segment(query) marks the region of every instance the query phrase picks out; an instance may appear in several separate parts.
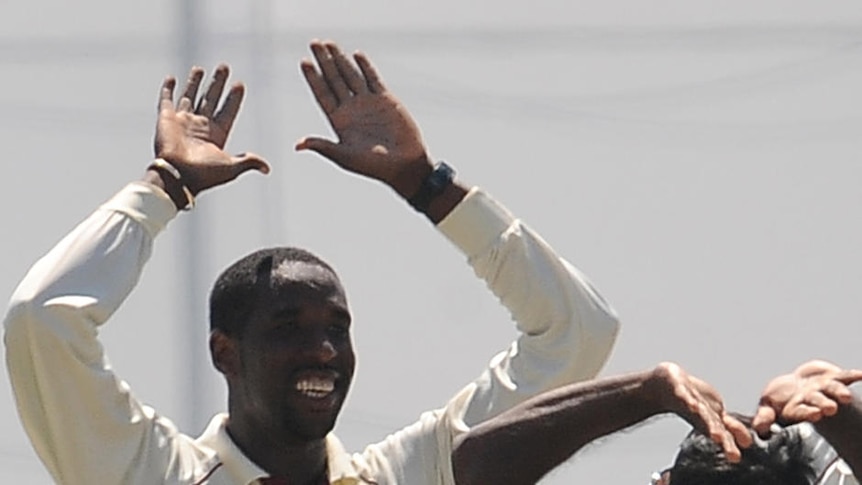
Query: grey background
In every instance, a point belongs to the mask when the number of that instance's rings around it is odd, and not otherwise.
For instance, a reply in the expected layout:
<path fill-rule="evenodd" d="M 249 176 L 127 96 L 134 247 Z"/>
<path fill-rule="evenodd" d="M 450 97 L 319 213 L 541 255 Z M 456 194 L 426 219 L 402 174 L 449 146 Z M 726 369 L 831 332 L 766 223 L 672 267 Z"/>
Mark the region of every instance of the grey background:
<path fill-rule="evenodd" d="M 201 196 L 199 209 L 179 217 L 160 238 L 140 285 L 102 333 L 113 364 L 139 396 L 194 435 L 225 401 L 222 380 L 210 370 L 192 386 L 190 367 L 206 368 L 204 297 L 189 289 L 184 263 L 195 258 L 203 263 L 194 281 L 207 286 L 228 263 L 263 245 L 290 243 L 312 249 L 336 266 L 348 288 L 360 368 L 336 433 L 355 451 L 415 419 L 424 410 L 440 406 L 515 335 L 507 315 L 466 266 L 461 255 L 385 187 L 343 173 L 317 156 L 292 153 L 293 142 L 307 133 L 330 134 L 300 77 L 297 64 L 312 37 L 335 38 L 348 49 L 365 49 L 420 123 L 432 154 L 455 165 L 462 179 L 483 186 L 540 232 L 563 255 L 584 270 L 621 315 L 624 327 L 604 375 L 643 369 L 671 359 L 717 385 L 732 408 L 750 412 L 765 381 L 811 357 L 822 357 L 857 368 L 862 277 L 859 180 L 862 175 L 862 5 L 853 1 L 535 1 L 248 1 L 207 0 L 201 4 L 198 64 L 232 63 L 235 78 L 247 81 L 250 94 L 229 148 L 262 152 L 275 167 L 271 176 L 247 175 L 234 184 Z M 0 143 L 5 148 L 0 196 L 4 212 L 0 294 L 9 295 L 27 268 L 68 230 L 126 182 L 139 176 L 149 161 L 158 85 L 167 72 L 183 77 L 176 2 L 49 1 L 0 3 Z M 646 483 L 650 472 L 669 463 L 688 426 L 668 417 L 609 438 L 585 450 L 543 483 Z M 2 483 L 51 483 L 22 432 L 4 373 L 0 393 L 0 477 Z M 187 242 L 194 224 L 204 242 Z"/>

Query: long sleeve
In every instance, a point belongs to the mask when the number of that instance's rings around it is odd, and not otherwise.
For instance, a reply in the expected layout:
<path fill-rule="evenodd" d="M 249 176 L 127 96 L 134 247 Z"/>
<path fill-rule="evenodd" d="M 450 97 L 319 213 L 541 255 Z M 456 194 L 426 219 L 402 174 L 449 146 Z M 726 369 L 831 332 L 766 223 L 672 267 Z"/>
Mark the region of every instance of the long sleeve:
<path fill-rule="evenodd" d="M 509 348 L 494 357 L 485 372 L 475 383 L 475 390 L 464 416 L 464 423 L 468 426 L 488 419 L 543 391 L 594 377 L 604 365 L 615 341 L 619 324 L 614 312 L 587 280 L 576 268 L 556 254 L 542 238 L 481 190 L 473 189 L 466 198 L 440 225 L 440 230 L 464 253 L 476 273 L 509 311 L 521 335 Z"/>
<path fill-rule="evenodd" d="M 600 371 L 610 353 L 618 331 L 618 321 L 613 311 L 578 270 L 557 255 L 545 241 L 484 192 L 474 188 L 438 226 L 439 230 L 464 253 L 475 272 L 509 311 L 520 333 L 518 339 L 507 349 L 494 356 L 485 372 L 462 390 L 443 408 L 425 413 L 416 423 L 369 447 L 355 459 L 361 467 L 370 470 L 379 484 L 453 484 L 451 457 L 453 439 L 471 426 L 490 418 L 546 390 L 593 377 Z"/>
<path fill-rule="evenodd" d="M 177 451 L 190 439 L 178 433 L 171 422 L 158 416 L 132 396 L 127 385 L 114 374 L 97 337 L 99 326 L 106 322 L 133 289 L 152 250 L 153 239 L 177 212 L 165 194 L 144 183 L 132 183 L 87 218 L 34 265 L 13 294 L 5 321 L 6 360 L 20 416 L 36 451 L 56 481 L 63 484 L 149 484 L 180 481 L 194 473 L 193 466 Z"/>

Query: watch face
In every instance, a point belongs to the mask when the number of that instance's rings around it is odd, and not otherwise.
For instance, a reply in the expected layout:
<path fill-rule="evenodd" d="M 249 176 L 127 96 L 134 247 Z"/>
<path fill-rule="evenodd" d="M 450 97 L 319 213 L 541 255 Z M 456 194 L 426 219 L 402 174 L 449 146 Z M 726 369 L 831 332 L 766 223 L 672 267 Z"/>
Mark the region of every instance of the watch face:
<path fill-rule="evenodd" d="M 438 195 L 447 185 L 451 183 L 454 177 L 454 171 L 451 166 L 441 161 L 437 165 L 427 179 L 428 184 L 431 185 L 436 193 L 433 195 Z"/>
<path fill-rule="evenodd" d="M 415 195 L 407 201 L 416 209 L 420 211 L 425 211 L 432 200 L 443 192 L 447 186 L 451 184 L 454 178 L 455 172 L 453 168 L 444 162 L 440 161 L 435 167 L 432 172 L 428 175 Z"/>

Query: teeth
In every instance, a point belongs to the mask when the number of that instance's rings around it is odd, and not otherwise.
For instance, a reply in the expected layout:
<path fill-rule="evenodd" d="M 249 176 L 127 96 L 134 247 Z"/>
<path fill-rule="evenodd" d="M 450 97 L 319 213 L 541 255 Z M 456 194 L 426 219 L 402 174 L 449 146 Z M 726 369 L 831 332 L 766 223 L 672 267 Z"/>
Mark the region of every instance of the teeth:
<path fill-rule="evenodd" d="M 330 394 L 334 389 L 335 385 L 333 380 L 322 379 L 318 378 L 312 378 L 299 381 L 296 384 L 296 390 L 309 397 L 318 398 L 323 398 Z"/>

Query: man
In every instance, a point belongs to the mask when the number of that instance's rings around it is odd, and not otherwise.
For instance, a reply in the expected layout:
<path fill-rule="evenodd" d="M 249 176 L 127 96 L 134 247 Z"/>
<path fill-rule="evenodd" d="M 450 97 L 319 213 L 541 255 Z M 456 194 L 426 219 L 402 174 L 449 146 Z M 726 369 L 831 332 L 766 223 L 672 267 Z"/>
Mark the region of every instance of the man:
<path fill-rule="evenodd" d="M 660 414 L 673 413 L 689 422 L 695 429 L 682 443 L 673 467 L 653 477 L 653 485 L 764 485 L 857 484 L 851 473 L 837 458 L 831 463 L 817 463 L 817 451 L 809 446 L 812 436 L 811 423 L 857 473 L 862 459 L 862 398 L 853 395 L 848 386 L 862 380 L 862 370 L 844 370 L 822 361 L 811 361 L 790 374 L 775 379 L 764 390 L 757 415 L 751 420 L 728 414 L 717 391 L 707 383 L 688 374 L 676 364 L 664 363 L 649 371 L 573 384 L 537 396 L 477 426 L 457 438 L 453 461 L 456 482 L 460 485 L 505 483 L 509 485 L 532 484 L 590 442 Z M 777 421 L 789 426 L 785 428 L 774 426 Z"/>
<path fill-rule="evenodd" d="M 422 415 L 419 421 L 355 455 L 347 454 L 331 431 L 352 379 L 354 356 L 350 335 L 352 319 L 341 282 L 329 265 L 307 251 L 287 247 L 259 251 L 239 260 L 220 276 L 211 293 L 211 356 L 228 385 L 228 413 L 216 416 L 202 436 L 194 440 L 178 431 L 170 421 L 139 402 L 113 373 L 95 335 L 133 288 L 151 251 L 154 238 L 181 209 L 191 207 L 198 193 L 228 182 L 247 170 L 269 171 L 268 165 L 253 153 L 233 158 L 222 151 L 244 95 L 242 85 L 233 86 L 219 108 L 229 70 L 220 66 L 206 92 L 195 102 L 204 72 L 195 68 L 175 106 L 173 78 L 165 81 L 161 92 L 154 161 L 142 179 L 127 186 L 75 229 L 33 267 L 14 293 L 5 323 L 8 366 L 22 420 L 38 454 L 56 481 L 65 484 L 278 484 L 452 484 L 451 456 L 453 439 L 474 425 L 548 389 L 595 376 L 607 358 L 619 326 L 613 313 L 581 274 L 484 191 L 458 183 L 447 165 L 434 164 L 409 113 L 386 88 L 366 56 L 355 54 L 355 65 L 332 43 L 312 42 L 314 61 L 302 61 L 302 72 L 339 139 L 335 142 L 312 137 L 300 141 L 296 149 L 316 151 L 350 172 L 383 182 L 428 218 L 466 255 L 472 267 L 511 313 L 521 334 L 509 349 L 495 356 L 487 370 L 442 408 Z M 456 339 L 458 324 L 448 330 Z"/>

